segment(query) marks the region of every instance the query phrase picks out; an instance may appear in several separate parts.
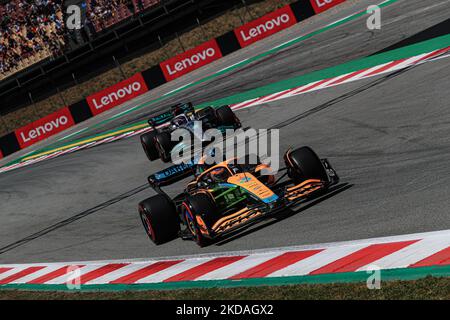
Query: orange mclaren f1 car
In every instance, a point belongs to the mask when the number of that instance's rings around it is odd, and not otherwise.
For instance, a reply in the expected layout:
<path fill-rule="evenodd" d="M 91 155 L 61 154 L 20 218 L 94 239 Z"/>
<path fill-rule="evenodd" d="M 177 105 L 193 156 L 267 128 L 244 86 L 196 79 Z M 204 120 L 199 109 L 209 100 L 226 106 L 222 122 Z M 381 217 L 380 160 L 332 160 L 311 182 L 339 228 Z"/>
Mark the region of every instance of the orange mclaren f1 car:
<path fill-rule="evenodd" d="M 148 179 L 151 186 L 158 194 L 139 203 L 139 213 L 147 234 L 154 243 L 161 244 L 178 237 L 193 240 L 200 246 L 204 246 L 213 241 L 240 230 L 265 218 L 273 216 L 288 208 L 310 199 L 325 191 L 332 185 L 338 183 L 339 177 L 327 159 L 320 159 L 310 147 L 303 147 L 295 150 L 289 149 L 284 156 L 285 167 L 281 169 L 282 175 L 278 178 L 270 173 L 270 167 L 259 162 L 255 164 L 238 164 L 242 161 L 233 159 L 209 167 L 195 163 L 177 165 L 152 175 Z M 183 193 L 171 199 L 161 188 L 180 181 L 192 175 L 196 176 L 194 180 L 188 184 Z"/>

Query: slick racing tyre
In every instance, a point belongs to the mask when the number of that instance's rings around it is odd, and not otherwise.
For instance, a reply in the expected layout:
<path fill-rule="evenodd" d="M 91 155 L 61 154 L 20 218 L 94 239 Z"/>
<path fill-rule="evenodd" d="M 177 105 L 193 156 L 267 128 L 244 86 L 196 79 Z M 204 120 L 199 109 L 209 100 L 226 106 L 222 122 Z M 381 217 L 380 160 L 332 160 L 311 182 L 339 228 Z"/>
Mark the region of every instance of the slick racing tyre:
<path fill-rule="evenodd" d="M 154 130 L 144 134 L 140 136 L 141 143 L 145 153 L 148 159 L 151 161 L 157 160 L 159 157 L 158 151 L 155 145 L 155 138 L 157 134 L 158 133 Z"/>
<path fill-rule="evenodd" d="M 199 120 L 203 120 L 201 119 L 207 118 L 211 120 L 216 120 L 216 116 L 214 108 L 210 107 L 204 107 L 206 108 L 201 109 L 196 112 L 196 118 Z"/>
<path fill-rule="evenodd" d="M 139 214 L 145 230 L 150 239 L 157 245 L 162 244 L 171 240 L 175 239 L 178 235 L 180 228 L 179 221 L 175 206 L 169 199 L 161 195 L 157 195 L 141 202 L 139 205 Z"/>
<path fill-rule="evenodd" d="M 171 136 L 170 133 L 166 132 L 162 132 L 158 134 L 157 134 L 155 138 L 156 146 L 159 156 L 162 160 L 164 163 L 170 162 L 171 158 L 171 152 L 173 148 L 174 144 L 171 140 Z"/>
<path fill-rule="evenodd" d="M 288 169 L 288 174 L 291 179 L 296 183 L 300 183 L 306 180 L 313 179 L 318 179 L 324 181 L 329 181 L 328 176 L 325 168 L 320 159 L 314 151 L 309 147 L 301 147 L 303 148 L 296 149 L 290 152 L 286 153 L 285 158 L 285 162 Z"/>
<path fill-rule="evenodd" d="M 195 115 L 196 119 L 197 120 L 202 121 L 203 127 L 204 129 L 208 129 L 216 127 L 218 125 L 218 121 L 216 113 L 214 108 L 210 107 L 206 107 L 197 111 Z"/>
<path fill-rule="evenodd" d="M 204 230 L 211 227 L 216 220 L 217 222 L 218 216 L 217 209 L 215 203 L 207 193 L 198 193 L 194 195 L 189 197 L 182 205 L 182 213 L 188 229 L 193 236 L 194 241 L 201 247 L 205 247 L 211 243 L 210 239 L 205 237 L 201 231 L 202 227 Z M 198 223 L 197 216 L 199 216 L 203 222 L 204 226 L 200 226 Z"/>
<path fill-rule="evenodd" d="M 217 122 L 218 120 L 219 125 L 226 126 L 232 126 L 236 127 L 240 126 L 239 120 L 237 118 L 234 113 L 229 106 L 222 106 L 216 110 Z"/>

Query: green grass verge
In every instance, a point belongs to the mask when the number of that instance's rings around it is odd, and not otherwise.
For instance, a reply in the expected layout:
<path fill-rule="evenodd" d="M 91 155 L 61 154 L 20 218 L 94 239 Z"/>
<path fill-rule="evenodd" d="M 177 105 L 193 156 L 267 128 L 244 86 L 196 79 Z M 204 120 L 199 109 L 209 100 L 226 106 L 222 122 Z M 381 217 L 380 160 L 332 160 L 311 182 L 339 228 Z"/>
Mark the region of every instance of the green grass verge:
<path fill-rule="evenodd" d="M 197 289 L 201 290 L 208 289 L 212 289 L 217 290 L 217 288 L 238 290 L 242 291 L 244 287 L 257 287 L 316 284 L 357 283 L 365 283 L 370 275 L 366 272 L 360 270 L 359 272 L 337 273 L 331 274 L 282 277 L 260 278 L 236 280 L 194 281 L 143 284 L 121 285 L 122 284 L 83 285 L 77 294 L 93 292 L 127 292 L 150 291 L 165 291 L 184 290 L 188 289 L 192 290 Z M 450 266 L 442 266 L 381 270 L 381 277 L 383 281 L 410 280 L 419 280 L 430 276 L 437 277 L 450 277 Z M 74 291 L 69 289 L 66 285 L 44 285 L 22 284 L 11 284 L 0 286 L 0 290 L 9 291 L 14 290 L 23 291 L 58 292 L 74 293 Z"/>
<path fill-rule="evenodd" d="M 230 299 L 245 300 L 293 300 L 324 299 L 329 300 L 362 299 L 366 300 L 419 299 L 450 300 L 450 278 L 440 278 L 428 277 L 423 279 L 410 281 L 396 281 L 382 282 L 380 290 L 369 290 L 364 282 L 346 284 L 342 283 L 326 284 L 312 284 L 234 288 L 214 288 L 154 291 L 96 292 L 81 293 L 77 292 L 39 292 L 14 290 L 0 291 L 0 300 L 10 299 L 69 300 L 129 300 L 133 299 L 144 300 L 185 300 L 187 296 L 191 300 L 226 300 Z"/>

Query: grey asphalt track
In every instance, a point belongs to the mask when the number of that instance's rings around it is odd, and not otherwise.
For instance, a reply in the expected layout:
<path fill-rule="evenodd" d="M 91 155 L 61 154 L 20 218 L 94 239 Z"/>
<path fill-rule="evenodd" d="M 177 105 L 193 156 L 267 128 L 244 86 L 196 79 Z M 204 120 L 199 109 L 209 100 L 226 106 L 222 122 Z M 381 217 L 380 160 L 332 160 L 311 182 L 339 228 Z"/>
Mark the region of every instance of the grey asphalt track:
<path fill-rule="evenodd" d="M 136 212 L 136 203 L 152 194 L 145 184 L 147 175 L 164 167 L 161 163 L 149 163 L 142 153 L 138 138 L 129 139 L 83 151 L 0 175 L 0 262 L 7 263 L 138 258 L 265 248 L 346 240 L 440 230 L 450 228 L 449 202 L 450 112 L 448 108 L 450 75 L 450 59 L 441 59 L 397 74 L 374 78 L 331 88 L 241 111 L 238 115 L 246 125 L 258 128 L 276 127 L 280 129 L 282 151 L 291 145 L 310 145 L 322 156 L 330 159 L 349 188 L 323 201 L 278 221 L 270 221 L 244 233 L 241 237 L 202 249 L 192 243 L 179 240 L 157 247 L 147 239 Z M 398 2 L 384 12 L 385 26 L 379 33 L 368 32 L 363 19 L 327 32 L 300 45 L 220 79 L 205 84 L 193 91 L 184 92 L 171 99 L 176 100 L 191 97 L 198 103 L 371 54 L 445 19 L 450 11 L 449 5 L 411 0 Z M 347 8 L 323 17 L 315 23 L 324 25 L 339 18 Z M 257 52 L 271 47 L 276 40 L 272 39 L 248 49 Z M 142 118 L 143 114 L 137 113 L 121 121 L 129 121 Z M 285 41 L 296 31 L 292 29 L 280 36 Z M 180 184 L 169 191 L 175 192 L 181 188 Z M 405 14 L 413 9 L 418 10 L 413 14 Z"/>
<path fill-rule="evenodd" d="M 238 51 L 216 62 L 157 88 L 121 106 L 95 117 L 44 141 L 0 161 L 0 165 L 4 164 L 26 154 L 55 142 L 62 137 L 77 132 L 81 129 L 90 128 L 81 134 L 75 135 L 72 139 L 84 137 L 143 119 L 169 105 L 181 101 L 191 101 L 197 104 L 228 96 L 288 78 L 304 74 L 359 58 L 371 55 L 412 36 L 447 19 L 450 14 L 450 6 L 447 0 L 428 1 L 414 0 L 401 0 L 382 10 L 382 29 L 378 31 L 369 31 L 366 26 L 367 15 L 363 17 L 327 31 L 248 65 L 186 90 L 151 106 L 132 113 L 91 129 L 92 125 L 97 124 L 137 105 L 150 101 L 179 88 L 215 73 L 225 68 L 257 55 L 289 41 L 316 31 L 357 12 L 365 11 L 369 4 L 378 4 L 383 1 L 365 0 L 348 0 L 335 8 L 313 17 L 277 34 Z"/>

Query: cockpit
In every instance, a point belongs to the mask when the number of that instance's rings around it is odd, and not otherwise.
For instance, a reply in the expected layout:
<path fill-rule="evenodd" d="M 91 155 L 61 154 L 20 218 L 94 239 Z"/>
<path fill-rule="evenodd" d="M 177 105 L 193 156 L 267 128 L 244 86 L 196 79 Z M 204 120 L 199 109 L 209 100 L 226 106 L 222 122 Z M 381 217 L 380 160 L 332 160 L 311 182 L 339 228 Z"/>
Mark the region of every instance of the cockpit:
<path fill-rule="evenodd" d="M 216 182 L 214 183 L 226 182 L 232 175 L 232 173 L 227 166 L 218 166 L 217 167 L 202 174 L 198 179 L 198 181 L 208 183 Z"/>
<path fill-rule="evenodd" d="M 180 127 L 185 126 L 189 123 L 189 119 L 188 118 L 185 114 L 182 114 L 177 116 L 171 121 L 171 125 L 176 128 Z"/>

